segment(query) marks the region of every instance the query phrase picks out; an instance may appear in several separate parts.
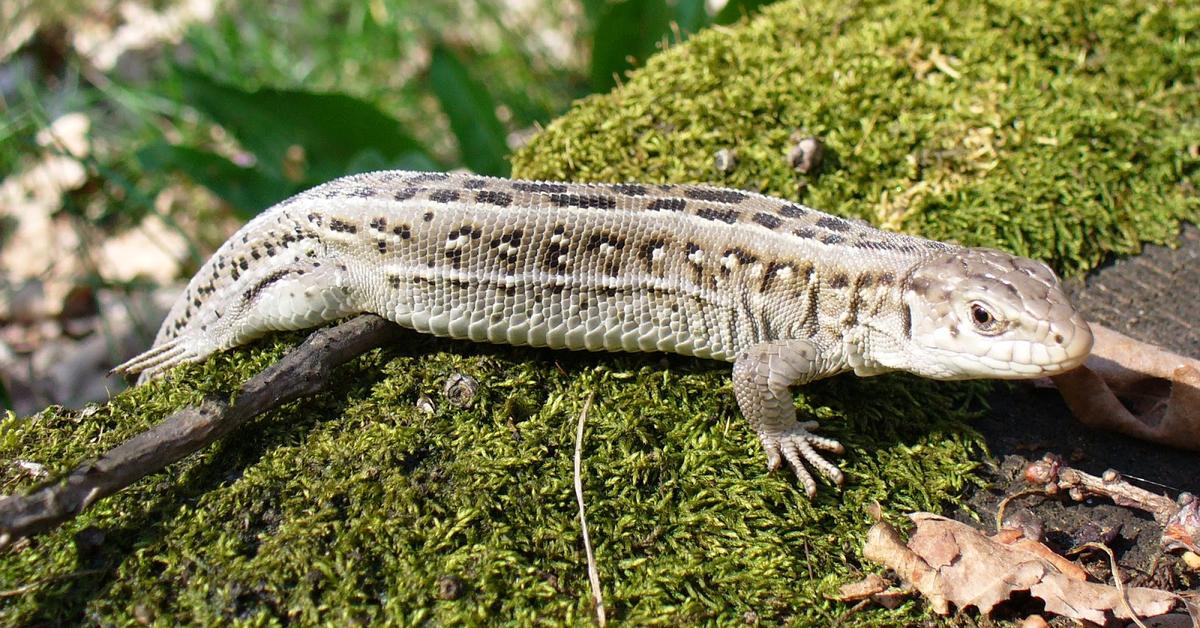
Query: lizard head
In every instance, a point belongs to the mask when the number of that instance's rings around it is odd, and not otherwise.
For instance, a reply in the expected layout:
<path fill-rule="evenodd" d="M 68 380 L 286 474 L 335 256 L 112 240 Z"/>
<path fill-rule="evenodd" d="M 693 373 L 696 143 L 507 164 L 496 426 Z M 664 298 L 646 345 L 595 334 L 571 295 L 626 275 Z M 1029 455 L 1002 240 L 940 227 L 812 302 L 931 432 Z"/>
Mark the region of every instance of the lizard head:
<path fill-rule="evenodd" d="M 903 297 L 910 313 L 912 363 L 905 369 L 935 379 L 964 379 L 981 378 L 1020 379 L 1054 375 L 1080 366 L 1092 350 L 1093 336 L 1088 324 L 1071 304 L 1053 270 L 1040 262 L 989 249 L 959 249 L 927 260 L 913 272 Z"/>

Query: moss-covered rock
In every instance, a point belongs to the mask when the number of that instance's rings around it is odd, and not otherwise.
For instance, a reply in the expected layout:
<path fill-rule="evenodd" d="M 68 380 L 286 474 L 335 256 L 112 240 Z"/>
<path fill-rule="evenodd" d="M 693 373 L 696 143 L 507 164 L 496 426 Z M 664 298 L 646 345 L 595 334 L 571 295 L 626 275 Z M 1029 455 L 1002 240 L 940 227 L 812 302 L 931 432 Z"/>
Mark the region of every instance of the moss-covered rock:
<path fill-rule="evenodd" d="M 588 396 L 595 395 L 584 447 L 584 486 L 590 529 L 610 617 L 637 623 L 829 621 L 846 610 L 821 596 L 858 569 L 867 505 L 878 500 L 889 515 L 951 505 L 973 476 L 982 445 L 965 423 L 985 384 L 937 384 L 902 375 L 818 382 L 798 394 L 801 412 L 823 420 L 827 433 L 848 445 L 846 489 L 825 488 L 811 504 L 787 474 L 767 475 L 758 441 L 737 415 L 725 365 L 677 357 L 574 354 L 415 339 L 408 346 L 373 353 L 343 368 L 328 393 L 255 420 L 224 443 L 137 484 L 55 532 L 0 556 L 0 590 L 30 585 L 26 593 L 0 598 L 0 624 L 50 620 L 271 623 L 289 620 L 479 621 L 488 618 L 584 622 L 592 611 L 572 485 L 575 422 Z M 809 0 L 775 5 L 752 22 L 704 33 L 657 57 L 611 94 L 590 98 L 550 127 L 513 160 L 521 177 L 584 180 L 707 181 L 762 191 L 896 228 L 1034 255 L 1074 273 L 1147 241 L 1169 241 L 1182 218 L 1196 219 L 1200 96 L 1200 10 L 1185 3 L 1090 5 L 1078 2 L 855 3 Z M 27 460 L 61 472 L 206 394 L 225 392 L 279 356 L 300 336 L 289 334 L 219 357 L 80 413 L 56 410 L 0 423 L 0 460 Z M 819 175 L 798 175 L 786 164 L 790 136 L 796 130 L 823 136 L 832 154 Z M 453 372 L 473 375 L 482 385 L 473 406 L 459 410 L 441 398 L 442 385 Z M 921 618 L 919 603 L 892 611 L 868 610 L 854 619 L 892 624 Z M 14 465 L 0 469 L 4 493 L 32 485 Z M 738 166 L 725 174 L 712 169 L 715 152 L 735 149 Z M 435 400 L 434 414 L 419 411 L 423 393 Z"/>

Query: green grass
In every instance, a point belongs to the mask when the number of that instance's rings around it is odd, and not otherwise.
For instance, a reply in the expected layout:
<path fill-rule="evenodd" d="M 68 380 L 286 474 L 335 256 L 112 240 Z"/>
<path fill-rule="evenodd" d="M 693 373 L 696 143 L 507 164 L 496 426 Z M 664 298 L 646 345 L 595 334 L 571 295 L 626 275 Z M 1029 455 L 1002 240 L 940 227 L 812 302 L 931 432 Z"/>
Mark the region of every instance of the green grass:
<path fill-rule="evenodd" d="M 737 415 L 725 365 L 675 357 L 557 353 L 415 339 L 404 347 L 375 352 L 342 369 L 326 394 L 254 420 L 226 442 L 149 478 L 25 548 L 0 557 L 0 589 L 61 577 L 0 601 L 0 623 L 73 620 L 269 624 L 292 620 L 478 623 L 490 618 L 582 623 L 591 615 L 586 570 L 570 482 L 575 422 L 587 396 L 596 395 L 583 451 L 589 522 L 610 616 L 629 624 L 742 623 L 751 613 L 765 623 L 828 623 L 847 610 L 822 596 L 858 572 L 868 504 L 878 501 L 894 522 L 906 511 L 950 508 L 972 482 L 983 445 L 967 425 L 987 384 L 938 384 L 903 375 L 820 381 L 797 394 L 801 413 L 822 419 L 826 433 L 847 444 L 845 489 L 825 487 L 812 503 L 786 474 L 767 475 L 758 441 Z M 518 176 L 583 180 L 707 181 L 763 191 L 920 233 L 1031 253 L 1067 272 L 1079 272 L 1148 241 L 1170 241 L 1180 219 L 1197 219 L 1196 161 L 1186 147 L 1200 143 L 1198 70 L 1200 9 L 1028 1 L 1009 8 L 963 1 L 930 6 L 913 0 L 891 3 L 787 2 L 751 22 L 702 34 L 656 58 L 611 94 L 591 97 L 554 123 L 512 162 Z M 172 380 L 134 389 L 85 414 L 57 410 L 0 424 L 0 458 L 39 461 L 59 472 L 139 431 L 184 403 L 229 389 L 279 356 L 299 335 L 277 337 L 183 370 Z M 785 164 L 789 136 L 796 128 L 824 136 L 833 154 L 820 176 L 798 176 Z M 482 385 L 474 407 L 455 411 L 439 395 L 451 373 L 472 374 Z M 854 615 L 856 622 L 891 625 L 924 619 L 919 602 L 891 611 L 873 609 Z M 723 176 L 712 169 L 713 153 L 726 146 L 738 150 L 738 168 Z M 458 599 L 439 599 L 439 579 L 450 577 L 464 584 Z M 106 535 L 99 548 L 72 539 L 88 526 Z M 926 64 L 938 50 L 958 79 Z M 422 392 L 437 400 L 435 415 L 415 409 Z M 17 470 L 5 467 L 0 480 L 6 486 Z"/>

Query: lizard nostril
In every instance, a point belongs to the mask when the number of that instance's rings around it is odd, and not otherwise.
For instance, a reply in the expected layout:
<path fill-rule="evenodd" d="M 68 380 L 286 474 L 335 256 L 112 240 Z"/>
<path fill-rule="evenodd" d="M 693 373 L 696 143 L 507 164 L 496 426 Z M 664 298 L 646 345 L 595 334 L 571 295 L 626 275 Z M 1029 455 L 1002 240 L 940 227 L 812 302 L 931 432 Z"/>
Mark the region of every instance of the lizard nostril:
<path fill-rule="evenodd" d="M 1062 334 L 1055 334 L 1054 339 L 1057 344 L 1062 345 L 1064 342 L 1064 338 Z"/>

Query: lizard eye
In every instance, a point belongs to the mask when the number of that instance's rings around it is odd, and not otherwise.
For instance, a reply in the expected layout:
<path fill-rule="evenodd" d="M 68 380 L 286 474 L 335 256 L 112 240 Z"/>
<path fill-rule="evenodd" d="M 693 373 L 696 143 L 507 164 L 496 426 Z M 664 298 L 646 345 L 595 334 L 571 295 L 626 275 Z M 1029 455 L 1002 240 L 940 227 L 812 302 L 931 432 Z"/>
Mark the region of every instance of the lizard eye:
<path fill-rule="evenodd" d="M 986 307 L 979 303 L 971 303 L 970 308 L 972 321 L 977 329 L 984 332 L 988 332 L 993 331 L 997 328 L 998 320 Z"/>

